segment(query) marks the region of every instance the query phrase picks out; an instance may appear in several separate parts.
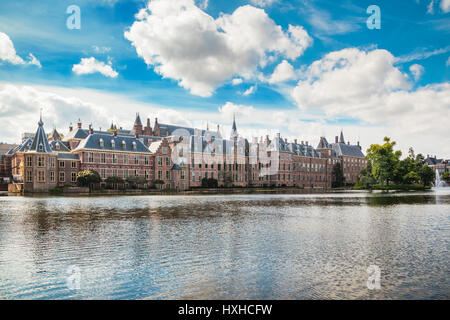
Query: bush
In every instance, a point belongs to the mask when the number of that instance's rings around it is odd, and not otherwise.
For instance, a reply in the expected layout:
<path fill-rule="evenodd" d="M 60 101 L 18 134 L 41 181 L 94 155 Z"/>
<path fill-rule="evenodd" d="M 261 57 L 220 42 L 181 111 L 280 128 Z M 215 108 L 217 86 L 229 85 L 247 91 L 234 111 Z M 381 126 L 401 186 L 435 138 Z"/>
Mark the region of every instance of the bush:
<path fill-rule="evenodd" d="M 211 178 L 203 178 L 202 181 L 202 188 L 218 188 L 218 180 Z"/>
<path fill-rule="evenodd" d="M 78 186 L 84 187 L 89 186 L 92 184 L 97 184 L 101 182 L 101 179 L 99 173 L 93 170 L 86 170 L 79 172 L 77 175 L 77 179 L 76 179 Z"/>
<path fill-rule="evenodd" d="M 63 189 L 60 187 L 56 187 L 49 190 L 49 192 L 53 194 L 58 194 L 63 193 Z"/>

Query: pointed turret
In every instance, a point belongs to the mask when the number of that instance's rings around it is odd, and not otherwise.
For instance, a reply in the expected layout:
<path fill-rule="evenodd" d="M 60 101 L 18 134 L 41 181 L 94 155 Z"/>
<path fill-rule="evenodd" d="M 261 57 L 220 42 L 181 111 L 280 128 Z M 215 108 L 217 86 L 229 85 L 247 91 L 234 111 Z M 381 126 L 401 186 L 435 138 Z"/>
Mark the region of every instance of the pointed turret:
<path fill-rule="evenodd" d="M 142 126 L 142 124 L 139 113 L 136 113 L 136 118 L 134 124 L 134 126 Z"/>
<path fill-rule="evenodd" d="M 139 113 L 136 113 L 136 118 L 134 124 L 134 134 L 137 135 L 142 135 L 143 133 L 143 126 L 140 118 Z"/>
<path fill-rule="evenodd" d="M 339 143 L 341 143 L 345 144 L 344 136 L 343 135 L 343 131 L 341 130 L 340 136 Z"/>
<path fill-rule="evenodd" d="M 238 136 L 237 128 L 235 118 L 235 114 L 233 114 L 233 120 L 232 129 L 230 137 L 232 140 L 237 138 Z"/>
<path fill-rule="evenodd" d="M 51 133 L 49 139 L 50 141 L 54 141 L 61 140 L 61 137 L 59 133 L 58 133 L 56 128 L 54 128 Z"/>
<path fill-rule="evenodd" d="M 40 153 L 52 153 L 52 151 L 47 139 L 44 128 L 43 127 L 44 124 L 42 120 L 42 110 L 41 112 L 40 119 L 38 123 L 38 128 L 34 137 L 33 142 L 30 148 L 30 151 L 34 151 Z"/>

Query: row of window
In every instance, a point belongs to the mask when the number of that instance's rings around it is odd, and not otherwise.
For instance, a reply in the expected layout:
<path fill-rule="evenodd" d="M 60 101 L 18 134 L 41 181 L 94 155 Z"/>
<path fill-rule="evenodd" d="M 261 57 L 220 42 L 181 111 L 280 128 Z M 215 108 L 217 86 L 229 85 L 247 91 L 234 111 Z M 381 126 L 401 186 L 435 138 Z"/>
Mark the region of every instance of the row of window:
<path fill-rule="evenodd" d="M 129 164 L 131 160 L 132 160 L 135 165 L 141 164 L 140 163 L 139 155 L 135 155 L 132 159 L 129 159 L 129 155 L 128 154 L 124 154 L 122 158 L 122 163 L 125 164 Z M 119 162 L 119 158 L 117 154 L 112 154 L 111 161 L 112 164 L 118 164 Z M 106 153 L 100 153 L 100 163 L 105 164 L 107 163 Z M 88 163 L 94 163 L 94 153 L 89 152 L 91 153 L 88 153 Z M 149 165 L 150 163 L 150 157 L 145 155 L 144 160 L 144 165 Z"/>
<path fill-rule="evenodd" d="M 46 163 L 46 157 L 42 156 L 38 156 L 37 159 L 37 167 L 45 167 Z M 33 165 L 32 157 L 30 157 L 32 156 L 26 157 L 26 166 L 28 167 L 32 167 Z M 56 164 L 56 158 L 50 157 L 49 160 L 50 167 L 54 168 Z M 59 161 L 58 163 L 60 168 L 65 168 L 66 166 L 66 161 Z M 71 161 L 71 168 L 77 168 L 77 162 L 75 161 Z"/>
<path fill-rule="evenodd" d="M 37 172 L 36 179 L 37 177 L 37 182 L 45 182 L 46 180 L 45 171 L 43 170 L 38 170 Z M 33 177 L 32 172 L 33 171 L 30 170 L 26 171 L 26 182 L 33 182 Z M 59 172 L 58 182 L 66 182 L 66 176 L 65 172 Z M 49 174 L 49 181 L 52 182 L 56 182 L 56 178 L 55 173 L 54 171 L 50 171 Z M 71 172 L 70 181 L 75 184 L 77 176 L 77 172 Z"/>

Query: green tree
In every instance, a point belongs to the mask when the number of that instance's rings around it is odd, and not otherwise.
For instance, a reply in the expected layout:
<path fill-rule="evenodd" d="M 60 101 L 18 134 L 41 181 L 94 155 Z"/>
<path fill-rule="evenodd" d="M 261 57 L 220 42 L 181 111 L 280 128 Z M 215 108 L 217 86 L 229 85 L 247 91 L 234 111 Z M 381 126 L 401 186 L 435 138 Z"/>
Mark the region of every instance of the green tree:
<path fill-rule="evenodd" d="M 222 179 L 226 187 L 230 186 L 233 182 L 233 179 L 231 173 L 227 171 L 220 171 L 219 174 L 219 179 Z"/>
<path fill-rule="evenodd" d="M 450 174 L 448 173 L 450 172 L 444 172 L 441 177 L 443 179 L 449 179 Z"/>
<path fill-rule="evenodd" d="M 115 176 L 110 176 L 112 177 L 108 177 L 105 182 L 109 185 L 113 187 L 113 188 L 117 187 L 118 184 L 123 184 L 125 182 L 121 177 Z"/>
<path fill-rule="evenodd" d="M 394 151 L 395 141 L 391 142 L 389 137 L 385 137 L 383 145 L 376 144 L 372 144 L 367 151 L 367 159 L 371 162 L 372 166 L 372 172 L 373 176 L 378 182 L 389 185 L 389 183 L 392 179 L 394 175 L 394 170 L 399 161 L 401 155 L 401 151 Z"/>
<path fill-rule="evenodd" d="M 202 188 L 218 188 L 218 180 L 211 178 L 203 178 L 201 182 L 202 182 Z"/>
<path fill-rule="evenodd" d="M 420 169 L 418 173 L 422 182 L 424 186 L 430 186 L 431 184 L 431 182 L 433 182 L 435 178 L 435 172 L 432 168 L 427 165 L 423 165 Z"/>
<path fill-rule="evenodd" d="M 345 178 L 343 174 L 342 168 L 340 163 L 338 162 L 333 166 L 332 173 L 332 187 L 334 188 L 343 186 L 345 182 Z"/>
<path fill-rule="evenodd" d="M 126 180 L 133 188 L 137 188 L 137 186 L 142 185 L 143 185 L 147 184 L 147 180 L 142 176 L 131 176 L 126 179 Z"/>
<path fill-rule="evenodd" d="M 97 171 L 89 169 L 90 170 L 85 170 L 78 173 L 76 179 L 77 185 L 85 187 L 90 186 L 93 184 L 100 183 L 101 179 L 99 174 Z"/>

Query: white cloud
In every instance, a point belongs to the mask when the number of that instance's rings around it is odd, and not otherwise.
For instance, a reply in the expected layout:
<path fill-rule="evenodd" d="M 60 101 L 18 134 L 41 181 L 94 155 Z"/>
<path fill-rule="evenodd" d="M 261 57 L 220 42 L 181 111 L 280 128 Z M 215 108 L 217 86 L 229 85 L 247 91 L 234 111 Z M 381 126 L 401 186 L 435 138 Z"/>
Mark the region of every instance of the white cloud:
<path fill-rule="evenodd" d="M 413 76 L 415 81 L 418 81 L 420 79 L 424 72 L 424 67 L 418 64 L 414 64 L 409 67 L 410 71 Z"/>
<path fill-rule="evenodd" d="M 356 31 L 360 29 L 360 22 L 349 18 L 345 20 L 334 20 L 331 15 L 331 14 L 326 11 L 315 8 L 311 5 L 306 3 L 305 12 L 306 13 L 305 17 L 319 35 L 329 35 L 344 34 Z"/>
<path fill-rule="evenodd" d="M 274 55 L 293 60 L 301 56 L 306 48 L 312 44 L 312 40 L 305 30 L 299 26 L 289 26 L 288 31 L 283 31 L 263 10 L 248 5 L 237 8 L 232 14 L 222 14 L 219 18 L 215 19 L 197 7 L 192 0 L 154 0 L 148 3 L 148 8 L 141 10 L 136 16 L 136 20 L 124 36 L 136 47 L 137 54 L 144 59 L 147 65 L 152 66 L 156 72 L 164 77 L 173 79 L 193 94 L 205 97 L 211 96 L 215 89 L 228 79 L 235 77 L 252 78 L 263 67 L 274 60 Z"/>
<path fill-rule="evenodd" d="M 220 114 L 222 114 L 225 118 L 226 119 L 232 119 L 233 115 L 235 115 L 239 117 L 251 117 L 255 112 L 255 108 L 252 106 L 241 105 L 235 104 L 231 102 L 228 102 L 222 106 L 218 109 Z"/>
<path fill-rule="evenodd" d="M 95 53 L 103 54 L 104 53 L 108 53 L 112 50 L 110 49 L 112 48 L 103 46 L 102 47 L 95 45 L 92 46 L 92 47 Z"/>
<path fill-rule="evenodd" d="M 257 6 L 262 7 L 266 7 L 271 5 L 278 1 L 279 0 L 250 0 L 251 3 Z"/>
<path fill-rule="evenodd" d="M 421 48 L 414 50 L 414 52 L 404 55 L 395 58 L 394 62 L 397 63 L 401 63 L 408 62 L 416 60 L 423 60 L 428 58 L 432 56 L 438 55 L 446 53 L 450 51 L 450 46 L 446 47 L 432 50 L 425 48 Z"/>
<path fill-rule="evenodd" d="M 243 94 L 244 96 L 248 96 L 251 95 L 256 92 L 257 88 L 256 85 L 254 86 L 252 86 L 247 89 Z"/>
<path fill-rule="evenodd" d="M 232 80 L 232 84 L 233 86 L 238 85 L 243 83 L 243 79 L 239 78 L 235 78 Z"/>
<path fill-rule="evenodd" d="M 441 10 L 446 13 L 450 12 L 450 0 L 441 0 L 440 5 Z"/>
<path fill-rule="evenodd" d="M 447 120 L 442 115 L 449 114 L 450 108 L 450 83 L 445 83 L 420 87 L 414 91 L 410 91 L 412 84 L 408 81 L 408 77 L 393 65 L 394 57 L 387 50 L 375 50 L 366 52 L 353 48 L 329 53 L 324 58 L 313 63 L 307 70 L 305 79 L 300 81 L 292 92 L 292 96 L 300 108 L 307 110 L 315 109 L 322 110 L 328 118 L 339 117 L 349 117 L 373 125 L 387 127 L 398 136 L 405 137 L 406 133 L 412 136 L 404 140 L 416 139 L 430 135 L 435 136 L 439 142 L 448 143 L 448 130 L 445 124 Z"/>
<path fill-rule="evenodd" d="M 275 69 L 273 73 L 269 79 L 268 78 L 268 82 L 272 84 L 289 80 L 295 79 L 296 77 L 295 72 L 293 67 L 288 61 L 284 60 L 275 68 Z"/>
<path fill-rule="evenodd" d="M 450 57 L 449 57 L 446 62 L 446 66 L 450 66 Z"/>
<path fill-rule="evenodd" d="M 73 65 L 72 71 L 77 74 L 80 75 L 98 73 L 108 77 L 115 78 L 119 75 L 112 67 L 110 61 L 107 65 L 103 62 L 97 60 L 93 57 L 88 58 L 82 58 L 79 64 Z"/>
<path fill-rule="evenodd" d="M 29 62 L 24 61 L 21 57 L 17 55 L 13 43 L 7 34 L 0 32 L 0 61 L 2 60 L 16 65 L 23 64 L 29 64 L 38 66 L 40 69 L 41 65 L 40 63 L 33 54 L 29 53 Z"/>

